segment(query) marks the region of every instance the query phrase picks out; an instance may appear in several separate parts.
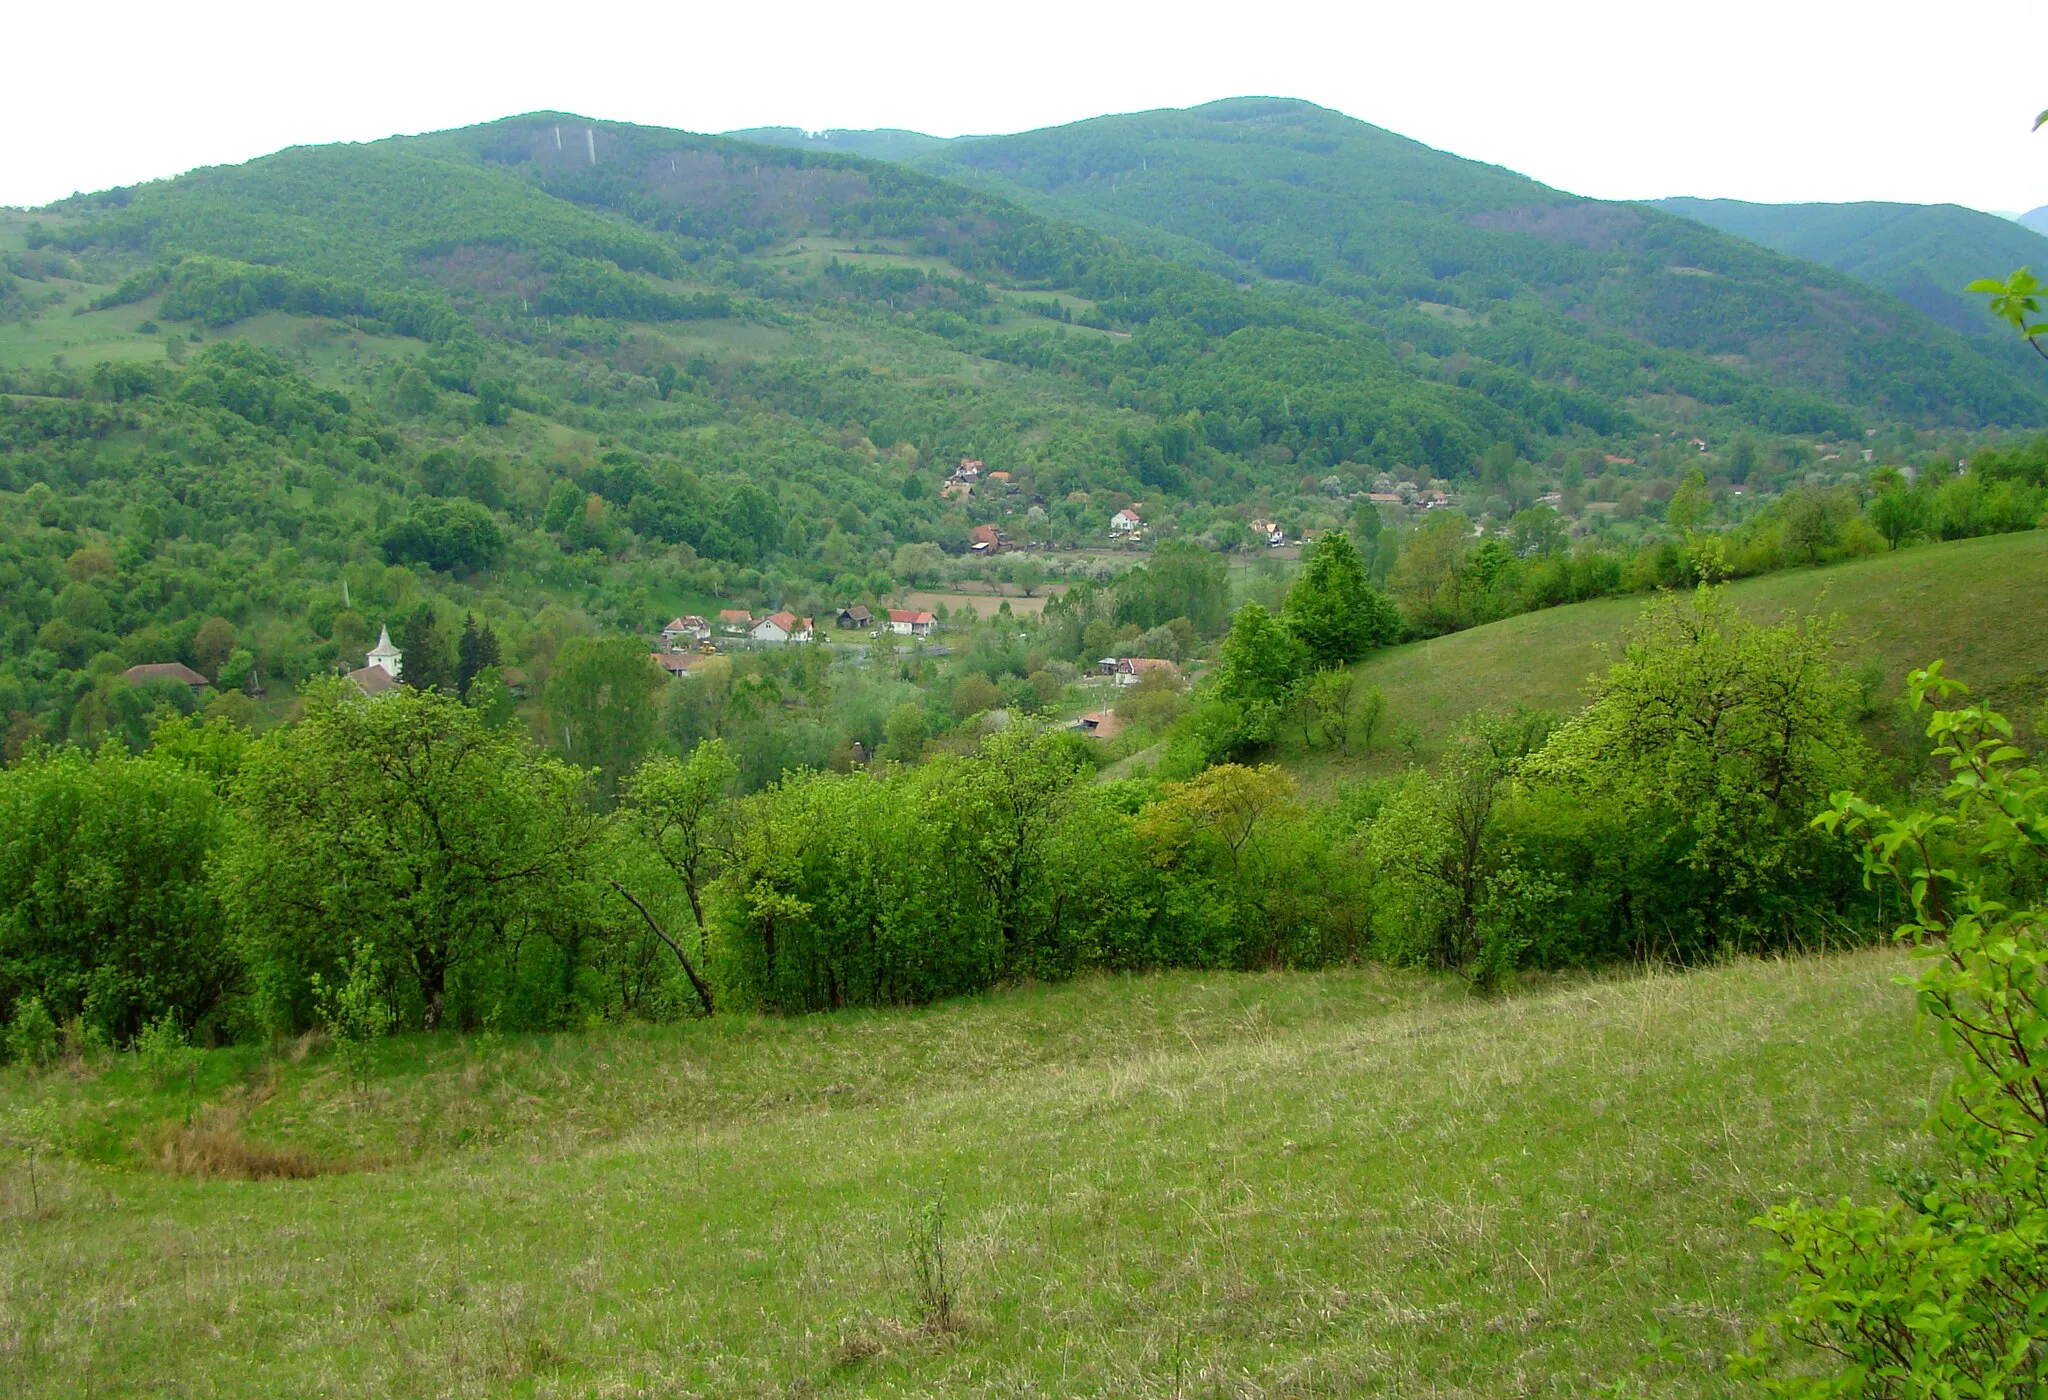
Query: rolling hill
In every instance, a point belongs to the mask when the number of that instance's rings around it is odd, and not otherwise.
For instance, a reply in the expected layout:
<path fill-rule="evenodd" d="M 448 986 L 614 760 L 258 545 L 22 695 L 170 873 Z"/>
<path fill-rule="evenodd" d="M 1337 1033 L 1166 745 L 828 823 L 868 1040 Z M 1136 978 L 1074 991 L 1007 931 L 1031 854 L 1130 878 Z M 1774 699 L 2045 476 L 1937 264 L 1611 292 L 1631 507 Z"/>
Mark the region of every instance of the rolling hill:
<path fill-rule="evenodd" d="M 1727 584 L 1728 598 L 1759 623 L 1816 613 L 1838 618 L 1845 663 L 1876 666 L 1873 715 L 1888 746 L 1904 743 L 1894 706 L 1907 672 L 1936 659 L 2040 741 L 2048 741 L 2048 636 L 2039 624 L 2048 611 L 2048 533 L 2038 531 L 1934 544 L 1816 569 L 1792 570 Z M 1410 756 L 1388 740 L 1403 723 L 1417 729 L 1419 755 L 1433 756 L 1439 739 L 1458 719 L 1479 709 L 1521 705 L 1569 714 L 1585 703 L 1586 688 L 1647 604 L 1639 597 L 1598 600 L 1539 611 L 1375 653 L 1356 668 L 1362 684 L 1381 687 L 1389 702 L 1377 754 L 1348 756 L 1289 748 L 1289 764 L 1309 788 L 1322 789 L 1345 777 L 1399 772 Z"/>
<path fill-rule="evenodd" d="M 1620 394 L 1647 369 L 1680 393 L 1712 397 L 1713 381 L 1700 367 L 1801 388 L 1868 413 L 1927 422 L 2041 422 L 2044 390 L 2007 355 L 1977 345 L 1844 275 L 1771 252 L 1651 207 L 1578 198 L 1499 168 L 1467 161 L 1303 101 L 1244 97 L 1193 108 L 1107 117 L 1019 135 L 955 140 L 913 158 L 917 166 L 1234 275 L 1315 288 L 1325 302 L 1355 306 L 1394 335 L 1443 354 L 1461 353 Z"/>
<path fill-rule="evenodd" d="M 1990 316 L 1983 298 L 1962 291 L 1971 280 L 2001 276 L 2021 266 L 2048 268 L 2048 238 L 2018 222 L 1954 205 L 1919 205 L 1873 202 L 1834 204 L 1757 204 L 1725 199 L 1670 198 L 1654 201 L 1656 207 L 1708 225 L 1795 258 L 1822 264 L 1885 292 L 1953 330 L 1995 338 L 2001 351 L 2015 348 L 2009 325 Z"/>

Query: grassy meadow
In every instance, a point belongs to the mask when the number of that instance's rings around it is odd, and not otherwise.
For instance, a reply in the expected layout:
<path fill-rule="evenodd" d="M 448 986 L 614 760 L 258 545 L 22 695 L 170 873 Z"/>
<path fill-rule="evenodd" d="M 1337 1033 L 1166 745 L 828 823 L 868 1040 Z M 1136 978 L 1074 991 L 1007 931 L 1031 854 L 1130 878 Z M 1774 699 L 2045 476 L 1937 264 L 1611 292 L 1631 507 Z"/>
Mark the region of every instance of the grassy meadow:
<path fill-rule="evenodd" d="M 2022 724 L 2032 719 L 2048 694 L 2048 632 L 2040 624 L 2048 603 L 2048 532 L 2032 531 L 1921 546 L 1816 569 L 1791 570 L 1729 584 L 1728 598 L 1761 623 L 1817 614 L 1837 617 L 1845 661 L 1856 666 L 1875 658 L 1884 674 L 1876 694 L 1886 724 L 1907 671 L 1938 658 Z M 1380 686 L 1387 699 L 1387 716 L 1376 733 L 1372 753 L 1303 752 L 1298 736 L 1282 736 L 1287 765 L 1311 791 L 1345 778 L 1398 772 L 1411 758 L 1394 736 L 1406 724 L 1417 734 L 1416 755 L 1427 762 L 1455 721 L 1477 709 L 1518 704 L 1570 713 L 1584 704 L 1587 686 L 1647 604 L 1634 595 L 1527 613 L 1472 629 L 1377 652 L 1355 668 L 1362 686 Z"/>
<path fill-rule="evenodd" d="M 1911 1163 L 1939 1055 L 1914 1020 L 1897 953 L 1530 982 L 1507 1000 L 1475 1000 L 1445 981 L 1372 969 L 1316 974 L 1152 976 L 1022 988 L 918 1010 L 510 1037 L 407 1036 L 391 1040 L 359 1090 L 321 1045 L 219 1050 L 153 1081 L 133 1060 L 0 1076 L 0 1110 L 45 1103 L 66 1155 L 0 1167 L 0 1361 L 13 1395 L 1303 1395 L 1730 1394 L 1722 1363 L 1776 1293 L 1748 1219 L 1792 1195 L 1878 1192 L 1873 1167 Z M 917 1282 L 920 1247 L 943 1249 L 949 1307 Z M 222 1176 L 264 1161 L 301 1179 Z"/>

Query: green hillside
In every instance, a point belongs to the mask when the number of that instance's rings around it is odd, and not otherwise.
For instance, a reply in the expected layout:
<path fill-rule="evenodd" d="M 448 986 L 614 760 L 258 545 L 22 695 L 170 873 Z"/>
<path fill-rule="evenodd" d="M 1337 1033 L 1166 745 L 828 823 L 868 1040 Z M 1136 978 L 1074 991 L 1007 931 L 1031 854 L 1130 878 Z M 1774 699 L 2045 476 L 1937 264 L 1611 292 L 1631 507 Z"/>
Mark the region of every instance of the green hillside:
<path fill-rule="evenodd" d="M 312 147 L 0 217 L 0 493 L 0 570 L 18 606 L 0 631 L 0 709 L 10 754 L 37 739 L 141 738 L 145 710 L 120 677 L 130 665 L 176 661 L 216 669 L 198 629 L 217 622 L 276 711 L 305 678 L 351 663 L 382 624 L 428 611 L 448 645 L 469 614 L 488 620 L 538 693 L 563 636 L 647 630 L 722 600 L 814 617 L 949 582 L 994 587 L 1000 569 L 969 554 L 970 531 L 989 525 L 1048 551 L 1024 572 L 1104 582 L 1143 555 L 1101 553 L 1113 512 L 1141 505 L 1147 536 L 1227 552 L 1252 542 L 1251 520 L 1282 520 L 1289 535 L 1348 524 L 1367 492 L 1447 487 L 1497 527 L 1545 497 L 1616 559 L 1659 547 L 1657 515 L 1695 466 L 1722 497 L 1717 525 L 1769 510 L 1776 492 L 1813 486 L 1854 494 L 1876 466 L 1975 455 L 1998 435 L 1859 429 L 1863 410 L 1702 358 L 1592 331 L 1532 293 L 1470 309 L 1319 288 L 1202 267 L 902 164 L 545 113 L 359 146 Z M 855 727 L 761 748 L 753 782 L 856 741 L 871 752 L 894 697 L 878 695 Z M 1029 646 L 980 668 L 1018 684 L 1043 673 L 1033 705 L 1079 705 L 1039 661 L 1081 659 L 1078 626 L 1055 658 Z M 1413 206 L 1453 162 L 1391 137 Z M 1007 476 L 970 496 L 940 489 L 963 458 Z M 1476 205 L 1527 182 L 1482 170 Z M 1522 256 L 1540 239 L 1459 225 Z M 1239 123 L 1256 165 L 1272 123 Z M 1116 617 L 1140 636 L 1174 612 Z M 1406 534 L 1422 517 L 1402 506 L 1385 521 Z"/>
<path fill-rule="evenodd" d="M 2038 531 L 1925 546 L 1818 569 L 1793 570 L 1727 585 L 1728 596 L 1758 622 L 1816 613 L 1839 617 L 1845 661 L 1858 666 L 1875 661 L 1882 672 L 1873 689 L 1884 721 L 1908 671 L 1938 658 L 2007 713 L 2034 731 L 2048 729 L 2048 629 L 2048 532 Z M 1646 605 L 1641 598 L 1614 598 L 1548 609 L 1376 653 L 1356 669 L 1363 682 L 1384 690 L 1389 712 L 1373 755 L 1291 752 L 1290 763 L 1312 786 L 1324 787 L 1346 776 L 1398 771 L 1411 756 L 1390 739 L 1402 724 L 1415 728 L 1420 756 L 1428 758 L 1458 719 L 1477 710 L 1518 705 L 1569 713 L 1584 704 L 1586 688 Z"/>
<path fill-rule="evenodd" d="M 1383 971 L 1100 979 L 909 1010 L 527 1037 L 414 1036 L 391 1042 L 365 1090 L 350 1090 L 327 1049 L 210 1051 L 194 1077 L 157 1087 L 133 1059 L 42 1076 L 0 1070 L 0 1109 L 42 1100 L 82 1160 L 42 1158 L 34 1194 L 18 1153 L 0 1174 L 0 1301 L 11 1395 L 189 1392 L 217 1396 L 452 1394 L 1498 1394 L 1505 1376 L 1532 1391 L 1734 1395 L 1723 1364 L 1780 1294 L 1748 1220 L 1789 1196 L 1871 1195 L 1874 1167 L 1909 1169 L 1937 1050 L 1915 1023 L 1897 955 L 1878 953 L 1623 979 L 1567 979 L 1506 1000 L 1474 1000 L 1435 980 Z M 952 1313 L 940 1320 L 918 1294 L 913 1253 L 939 1196 Z M 148 1168 L 154 1158 L 232 1171 L 269 1160 L 334 1175 L 253 1181 Z"/>
<path fill-rule="evenodd" d="M 1982 297 L 1965 295 L 1963 288 L 1974 279 L 2003 276 L 2019 266 L 2048 266 L 2048 239 L 2019 223 L 1955 205 L 1916 205 L 1875 202 L 1771 205 L 1724 199 L 1675 198 L 1653 201 L 1658 208 L 1689 218 L 1787 255 L 1828 266 L 1879 289 L 1954 330 L 1997 338 L 2000 349 L 2012 348 L 2010 327 L 1990 315 Z"/>
<path fill-rule="evenodd" d="M 1929 422 L 2041 422 L 2044 396 L 2008 356 L 1974 345 L 1847 277 L 1783 257 L 1648 207 L 1581 199 L 1496 167 L 1470 162 L 1302 101 L 1245 97 L 1194 108 L 1106 117 L 1030 133 L 953 142 L 915 158 L 920 166 L 1175 254 L 1196 247 L 1234 273 L 1312 286 L 1332 301 L 1365 309 L 1392 334 L 1438 354 L 1462 353 L 1619 394 L 1646 370 L 1684 394 L 1711 399 L 1725 392 L 1711 371 L 1799 386 L 1870 413 Z"/>

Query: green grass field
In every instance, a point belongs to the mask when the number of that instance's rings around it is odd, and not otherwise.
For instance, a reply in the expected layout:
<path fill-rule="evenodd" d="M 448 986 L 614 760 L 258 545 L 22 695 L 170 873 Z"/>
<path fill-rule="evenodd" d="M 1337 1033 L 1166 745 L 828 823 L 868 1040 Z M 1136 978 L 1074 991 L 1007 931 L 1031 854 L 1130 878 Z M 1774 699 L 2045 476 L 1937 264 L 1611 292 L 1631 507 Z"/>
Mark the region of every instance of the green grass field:
<path fill-rule="evenodd" d="M 2032 532 L 1928 545 L 1818 569 L 1793 570 L 1729 584 L 1728 597 L 1758 622 L 1814 614 L 1838 616 L 1845 660 L 1855 665 L 1875 656 L 1883 667 L 1882 697 L 1896 697 L 1908 671 L 1937 658 L 2023 722 L 2032 719 L 2048 690 L 2048 534 Z M 1362 685 L 1378 685 L 1389 705 L 1372 754 L 1303 753 L 1297 735 L 1283 742 L 1284 761 L 1309 790 L 1321 790 L 1344 778 L 1396 772 L 1410 760 L 1393 736 L 1404 723 L 1417 731 L 1419 758 L 1431 758 L 1449 727 L 1476 709 L 1520 704 L 1570 713 L 1584 703 L 1586 687 L 1647 603 L 1631 596 L 1550 609 L 1375 654 L 1357 668 Z"/>
<path fill-rule="evenodd" d="M 192 1080 L 158 1089 L 135 1066 L 0 1074 L 0 1108 L 52 1104 L 72 1155 L 39 1168 L 40 1211 L 19 1152 L 0 1169 L 0 1360 L 11 1395 L 1288 1395 L 1733 1394 L 1721 1363 L 1776 1295 L 1750 1217 L 1797 1194 L 1879 1194 L 1871 1168 L 1911 1162 L 1939 1057 L 1914 1022 L 1896 953 L 1537 983 L 1505 1001 L 1478 1001 L 1441 982 L 1382 971 L 1096 979 L 911 1010 L 494 1040 L 418 1035 L 388 1042 L 368 1088 L 352 1091 L 325 1049 L 212 1051 Z M 348 1169 L 297 1181 L 181 1175 L 151 1165 L 155 1142 L 238 1114 L 246 1138 Z M 912 1274 L 924 1205 L 941 1192 L 953 1317 L 936 1324 Z"/>

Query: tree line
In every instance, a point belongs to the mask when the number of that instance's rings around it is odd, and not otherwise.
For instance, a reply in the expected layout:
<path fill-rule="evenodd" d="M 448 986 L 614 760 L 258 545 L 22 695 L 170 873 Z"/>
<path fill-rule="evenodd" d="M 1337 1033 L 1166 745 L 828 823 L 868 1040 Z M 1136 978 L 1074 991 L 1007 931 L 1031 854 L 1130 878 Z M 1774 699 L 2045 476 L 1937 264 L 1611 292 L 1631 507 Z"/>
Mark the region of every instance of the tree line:
<path fill-rule="evenodd" d="M 1806 826 L 1827 791 L 1865 774 L 1854 684 L 1838 672 L 1824 625 L 1752 626 L 1708 592 L 1655 605 L 1582 715 L 1481 714 L 1460 727 L 1439 770 L 1346 788 L 1335 801 L 1305 801 L 1279 769 L 1226 760 L 1182 776 L 1101 781 L 1087 741 L 1024 717 L 914 763 L 791 773 L 750 796 L 736 796 L 734 757 L 718 738 L 644 757 L 615 782 L 540 747 L 509 717 L 433 689 L 366 697 L 341 681 L 310 682 L 299 719 L 256 738 L 223 721 L 160 713 L 146 750 L 40 748 L 0 777 L 0 1006 L 122 1043 L 164 1018 L 208 1040 L 260 1037 L 322 1024 L 322 989 L 367 980 L 398 1026 L 544 1027 L 746 1008 L 784 1012 L 921 1002 L 1014 981 L 1106 969 L 1318 967 L 1362 959 L 1444 968 L 1491 987 L 1522 969 L 1801 946 L 1871 921 L 1847 853 Z M 1246 661 L 1227 654 L 1217 684 L 1228 695 Z"/>

